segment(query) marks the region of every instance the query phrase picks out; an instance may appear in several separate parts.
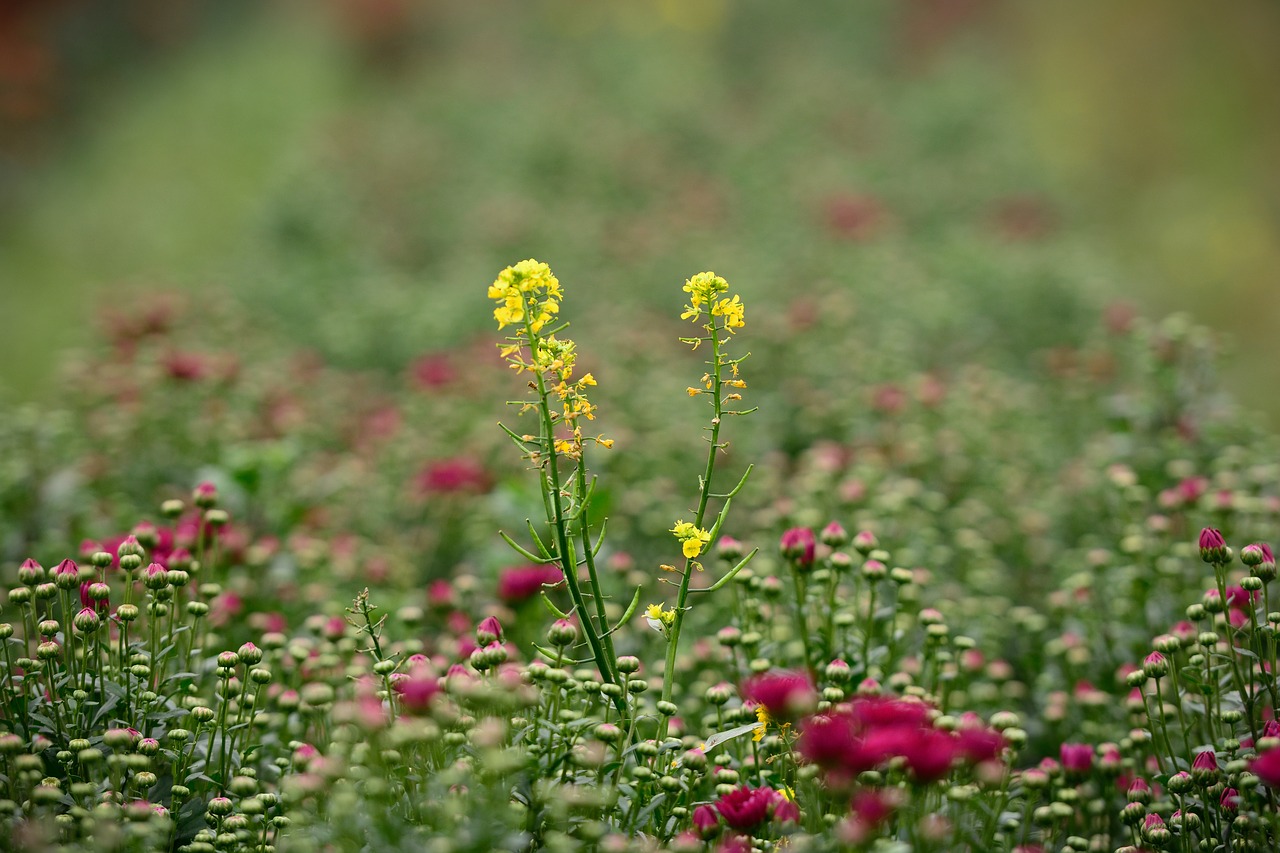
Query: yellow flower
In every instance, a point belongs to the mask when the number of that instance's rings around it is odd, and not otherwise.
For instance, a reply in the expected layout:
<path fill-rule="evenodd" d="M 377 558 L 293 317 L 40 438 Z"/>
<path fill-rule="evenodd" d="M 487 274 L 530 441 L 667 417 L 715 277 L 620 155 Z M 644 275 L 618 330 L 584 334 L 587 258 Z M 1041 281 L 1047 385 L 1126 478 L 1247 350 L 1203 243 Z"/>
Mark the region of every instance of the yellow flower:
<path fill-rule="evenodd" d="M 499 324 L 499 328 L 528 321 L 529 327 L 536 333 L 559 311 L 559 301 L 562 295 L 560 284 L 547 265 L 532 259 L 527 259 L 504 269 L 487 289 L 488 298 L 501 303 L 494 311 L 494 316 Z M 535 309 L 531 317 L 529 309 L 530 305 Z"/>
<path fill-rule="evenodd" d="M 768 726 L 772 721 L 765 707 L 761 705 L 757 707 L 755 712 L 759 723 L 753 731 L 753 740 L 757 742 L 762 740 L 766 733 Z"/>
<path fill-rule="evenodd" d="M 691 523 L 679 519 L 670 531 L 681 542 L 683 556 L 687 559 L 692 559 L 698 556 L 710 541 L 710 532 L 697 527 Z"/>
<path fill-rule="evenodd" d="M 651 628 L 660 632 L 666 637 L 669 627 L 673 624 L 675 617 L 675 611 L 671 609 L 665 609 L 659 604 L 649 604 L 646 610 L 645 616 Z"/>

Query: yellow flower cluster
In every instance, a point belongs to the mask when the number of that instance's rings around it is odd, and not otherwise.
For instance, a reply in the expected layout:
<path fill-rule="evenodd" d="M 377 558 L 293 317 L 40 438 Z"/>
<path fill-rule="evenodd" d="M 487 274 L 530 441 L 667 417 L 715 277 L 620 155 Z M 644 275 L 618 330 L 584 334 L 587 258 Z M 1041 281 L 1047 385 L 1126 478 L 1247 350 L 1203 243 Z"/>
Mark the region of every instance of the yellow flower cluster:
<path fill-rule="evenodd" d="M 662 605 L 658 604 L 651 604 L 647 607 L 645 616 L 651 628 L 659 631 L 665 635 L 674 622 L 676 613 L 674 609 L 664 609 Z"/>
<path fill-rule="evenodd" d="M 683 556 L 687 559 L 696 558 L 710 542 L 710 532 L 697 527 L 693 524 L 679 519 L 670 531 L 681 544 Z"/>
<path fill-rule="evenodd" d="M 488 297 L 500 303 L 493 313 L 501 329 L 509 325 L 527 323 L 531 331 L 538 332 L 558 313 L 562 293 L 558 279 L 552 274 L 548 265 L 532 259 L 527 259 L 504 269 L 488 290 Z"/>
<path fill-rule="evenodd" d="M 719 317 L 723 318 L 724 328 L 730 332 L 745 326 L 745 307 L 738 295 L 727 296 L 729 286 L 726 280 L 712 272 L 708 271 L 697 274 L 686 281 L 683 290 L 690 294 L 688 303 L 680 319 L 691 319 L 697 322 L 705 310 L 713 319 Z"/>
<path fill-rule="evenodd" d="M 504 269 L 488 290 L 489 297 L 502 304 L 493 312 L 500 328 L 514 324 L 525 324 L 533 339 L 532 351 L 529 362 L 524 359 L 528 341 L 519 336 L 508 338 L 509 343 L 500 345 L 502 355 L 516 372 L 535 371 L 545 377 L 548 391 L 556 396 L 561 404 L 561 412 L 552 414 L 552 419 L 568 426 L 569 434 L 553 440 L 554 452 L 576 458 L 580 457 L 584 440 L 610 448 L 614 442 L 601 436 L 584 438 L 578 422 L 581 418 L 594 421 L 596 408 L 587 397 L 586 389 L 597 384 L 591 372 L 574 379 L 577 354 L 575 341 L 559 338 L 552 334 L 543 337 L 538 333 L 559 311 L 562 292 L 559 282 L 546 264 L 529 258 Z"/>

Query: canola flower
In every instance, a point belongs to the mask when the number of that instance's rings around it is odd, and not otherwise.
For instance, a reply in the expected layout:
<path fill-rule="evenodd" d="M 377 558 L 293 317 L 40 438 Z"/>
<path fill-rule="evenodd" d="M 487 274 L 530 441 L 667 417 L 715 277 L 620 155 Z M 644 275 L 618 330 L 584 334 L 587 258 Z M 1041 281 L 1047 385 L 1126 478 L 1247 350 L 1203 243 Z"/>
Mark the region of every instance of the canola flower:
<path fill-rule="evenodd" d="M 745 306 L 738 295 L 724 296 L 729 286 L 726 280 L 712 272 L 708 271 L 697 274 L 686 281 L 683 290 L 690 294 L 689 301 L 680 319 L 690 319 L 696 322 L 700 319 L 704 311 L 714 318 L 723 318 L 723 328 L 731 333 L 745 325 Z"/>
<path fill-rule="evenodd" d="M 709 544 L 711 536 L 709 531 L 682 520 L 678 520 L 670 531 L 681 544 L 683 556 L 687 559 L 693 559 L 699 556 Z"/>
<path fill-rule="evenodd" d="M 500 303 L 493 313 L 501 329 L 509 325 L 526 323 L 533 332 L 538 332 L 558 314 L 562 292 L 559 281 L 552 273 L 548 265 L 533 259 L 526 259 L 501 271 L 488 290 L 488 297 Z"/>
<path fill-rule="evenodd" d="M 645 617 L 650 627 L 666 636 L 675 619 L 676 614 L 674 610 L 666 608 L 659 604 L 651 604 L 646 608 Z"/>
<path fill-rule="evenodd" d="M 517 373 L 537 372 L 544 378 L 548 392 L 554 395 L 561 407 L 554 416 L 562 431 L 552 439 L 552 449 L 559 454 L 580 460 L 584 442 L 593 442 L 609 449 L 614 441 L 603 436 L 584 436 L 580 420 L 595 420 L 596 408 L 587 395 L 587 389 L 598 384 L 591 372 L 575 378 L 578 354 L 575 341 L 557 338 L 553 331 L 542 336 L 543 327 L 558 315 L 563 292 L 560 283 L 546 264 L 530 258 L 503 269 L 488 290 L 488 297 L 500 304 L 493 310 L 500 329 L 513 325 L 522 327 L 523 333 L 508 338 L 506 343 L 499 345 L 502 356 Z M 523 409 L 535 408 L 530 402 Z"/>

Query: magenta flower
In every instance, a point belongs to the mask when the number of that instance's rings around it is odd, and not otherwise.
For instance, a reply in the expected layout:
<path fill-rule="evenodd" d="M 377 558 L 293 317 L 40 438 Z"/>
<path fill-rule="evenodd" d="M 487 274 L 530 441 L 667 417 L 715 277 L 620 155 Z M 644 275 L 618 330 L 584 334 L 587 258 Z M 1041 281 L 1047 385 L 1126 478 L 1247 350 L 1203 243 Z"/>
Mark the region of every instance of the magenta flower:
<path fill-rule="evenodd" d="M 501 639 L 503 635 L 501 624 L 495 616 L 489 616 L 482 620 L 476 628 L 476 634 L 477 642 L 482 646 L 486 646 Z"/>
<path fill-rule="evenodd" d="M 695 830 L 702 839 L 706 839 L 712 837 L 720 831 L 719 819 L 716 810 L 706 804 L 696 807 L 692 816 L 692 823 Z"/>
<path fill-rule="evenodd" d="M 714 805 L 729 827 L 742 832 L 753 832 L 769 817 L 771 808 L 779 796 L 773 789 L 765 787 L 755 788 L 743 785 L 719 798 Z"/>
<path fill-rule="evenodd" d="M 1227 551 L 1225 539 L 1219 530 L 1212 528 L 1203 528 L 1199 536 L 1199 548 L 1202 559 L 1207 563 L 1220 564 L 1227 562 Z"/>
<path fill-rule="evenodd" d="M 1066 771 L 1071 773 L 1086 774 L 1091 770 L 1094 759 L 1094 749 L 1090 744 L 1070 743 L 1063 743 L 1060 748 L 1061 765 Z"/>
<path fill-rule="evenodd" d="M 420 497 L 444 494 L 461 494 L 465 493 L 482 494 L 489 491 L 492 486 L 492 481 L 489 475 L 479 463 L 467 458 L 458 457 L 428 463 L 418 474 L 415 479 L 415 487 Z"/>
<path fill-rule="evenodd" d="M 813 531 L 808 528 L 791 528 L 783 533 L 780 539 L 780 550 L 783 556 L 792 562 L 797 568 L 804 569 L 809 568 L 813 564 L 815 556 L 816 542 Z"/>
<path fill-rule="evenodd" d="M 500 574 L 498 586 L 498 597 L 508 603 L 519 603 L 537 595 L 545 585 L 555 585 L 564 582 L 564 576 L 560 567 L 548 565 L 528 565 L 506 569 Z"/>
<path fill-rule="evenodd" d="M 811 711 L 816 704 L 817 695 L 808 676 L 802 673 L 791 671 L 775 671 L 751 678 L 742 686 L 742 697 L 748 701 L 764 706 L 771 716 L 782 719 L 790 719 Z"/>
<path fill-rule="evenodd" d="M 421 714 L 429 711 L 435 698 L 441 691 L 438 681 L 430 672 L 420 668 L 420 670 L 403 675 L 393 682 L 393 688 L 401 700 L 403 707 L 411 714 Z"/>
<path fill-rule="evenodd" d="M 1280 748 L 1274 748 L 1261 754 L 1254 759 L 1249 766 L 1250 772 L 1255 773 L 1264 784 L 1274 788 L 1280 787 Z"/>

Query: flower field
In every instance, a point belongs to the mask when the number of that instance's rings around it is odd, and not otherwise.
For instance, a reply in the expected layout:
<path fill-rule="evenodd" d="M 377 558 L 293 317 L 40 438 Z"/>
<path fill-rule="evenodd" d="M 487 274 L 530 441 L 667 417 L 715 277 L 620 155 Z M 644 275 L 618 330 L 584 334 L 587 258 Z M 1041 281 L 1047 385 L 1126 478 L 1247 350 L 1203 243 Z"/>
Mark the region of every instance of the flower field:
<path fill-rule="evenodd" d="M 28 851 L 826 851 L 1026 853 L 1280 849 L 1280 601 L 1270 601 L 1280 517 L 1280 443 L 1264 422 L 1220 388 L 1218 339 L 1184 315 L 1152 320 L 1112 294 L 1106 271 L 1023 182 L 960 88 L 904 81 L 875 60 L 837 83 L 862 110 L 831 117 L 821 104 L 788 98 L 841 66 L 844 40 L 753 69 L 750 26 L 740 55 L 727 60 L 759 89 L 722 79 L 716 107 L 640 97 L 648 137 L 635 147 L 591 105 L 632 79 L 697 59 L 644 55 L 642 35 L 619 39 L 631 73 L 578 44 L 601 76 L 564 82 L 578 137 L 535 102 L 421 126 L 392 102 L 366 104 L 327 168 L 264 190 L 265 209 L 228 289 L 148 290 L 106 306 L 77 339 L 49 401 L 7 407 L 0 438 L 0 848 Z M 803 133 L 770 139 L 752 111 L 791 115 Z M 513 87 L 510 68 L 483 66 L 466 86 Z M 963 52 L 945 62 L 975 89 L 986 79 Z M 446 90 L 425 95 L 433 115 L 447 114 L 466 98 Z M 866 11 L 838 35 L 852 40 L 887 22 Z M 482 143 L 494 147 L 450 175 L 441 164 Z M 401 137 L 436 143 L 421 160 L 396 152 Z M 366 20 L 358 42 L 395 39 Z M 788 194 L 753 192 L 758 174 Z M 794 164 L 791 184 L 764 161 Z"/>

